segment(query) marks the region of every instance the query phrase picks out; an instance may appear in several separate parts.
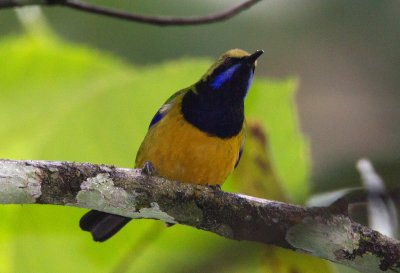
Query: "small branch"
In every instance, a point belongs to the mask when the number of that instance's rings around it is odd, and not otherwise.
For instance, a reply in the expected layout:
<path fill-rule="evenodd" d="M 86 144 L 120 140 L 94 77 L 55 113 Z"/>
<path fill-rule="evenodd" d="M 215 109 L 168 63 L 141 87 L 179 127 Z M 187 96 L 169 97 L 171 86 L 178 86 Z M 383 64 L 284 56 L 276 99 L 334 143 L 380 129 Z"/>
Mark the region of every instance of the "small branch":
<path fill-rule="evenodd" d="M 3 8 L 18 7 L 30 5 L 56 5 L 63 6 L 82 11 L 130 21 L 161 26 L 182 26 L 206 24 L 223 21 L 233 17 L 261 1 L 262 0 L 248 0 L 223 12 L 213 14 L 204 16 L 192 17 L 178 17 L 156 16 L 148 16 L 126 12 L 93 5 L 77 0 L 0 0 L 0 9 Z"/>
<path fill-rule="evenodd" d="M 364 226 L 354 222 L 344 215 L 332 214 L 328 208 L 306 208 L 274 201 L 265 200 L 243 195 L 224 192 L 213 188 L 170 181 L 159 177 L 144 175 L 139 169 L 126 169 L 109 166 L 84 163 L 0 160 L 0 204 L 45 204 L 66 205 L 98 210 L 134 218 L 146 218 L 157 219 L 170 223 L 177 223 L 212 232 L 229 239 L 246 240 L 275 245 L 294 250 L 300 251 L 352 267 L 362 272 L 400 272 L 400 243 Z"/>

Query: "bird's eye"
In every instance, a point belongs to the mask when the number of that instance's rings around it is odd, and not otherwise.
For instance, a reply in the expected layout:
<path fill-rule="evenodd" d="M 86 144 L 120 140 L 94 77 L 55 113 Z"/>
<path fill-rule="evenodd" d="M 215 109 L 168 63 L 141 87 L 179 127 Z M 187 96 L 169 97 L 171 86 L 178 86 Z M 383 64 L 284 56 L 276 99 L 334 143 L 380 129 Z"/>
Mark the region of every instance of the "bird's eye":
<path fill-rule="evenodd" d="M 231 61 L 231 59 L 232 58 L 229 57 L 225 58 L 224 63 L 224 65 L 228 65 Z"/>

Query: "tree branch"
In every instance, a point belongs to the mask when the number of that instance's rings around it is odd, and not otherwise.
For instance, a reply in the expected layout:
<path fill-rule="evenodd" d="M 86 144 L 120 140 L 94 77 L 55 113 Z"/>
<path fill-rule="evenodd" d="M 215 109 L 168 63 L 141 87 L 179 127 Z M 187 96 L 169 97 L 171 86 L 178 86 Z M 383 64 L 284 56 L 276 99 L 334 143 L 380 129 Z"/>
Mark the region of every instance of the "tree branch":
<path fill-rule="evenodd" d="M 134 218 L 146 218 L 157 219 L 170 223 L 177 223 L 212 232 L 229 239 L 246 240 L 275 245 L 294 250 L 303 252 L 352 267 L 362 272 L 400 272 L 400 242 L 387 237 L 355 222 L 343 215 L 332 213 L 328 208 L 308 208 L 236 194 L 224 192 L 213 188 L 170 181 L 163 178 L 142 174 L 141 170 L 117 168 L 113 166 L 97 165 L 86 163 L 0 160 L 0 204 L 46 204 L 65 205 L 98 210 Z"/>
<path fill-rule="evenodd" d="M 157 16 L 148 16 L 126 12 L 93 5 L 77 0 L 0 0 L 0 9 L 3 8 L 18 7 L 30 5 L 44 5 L 55 6 L 55 5 L 67 7 L 85 12 L 97 14 L 124 20 L 161 26 L 182 26 L 206 24 L 223 21 L 233 17 L 254 5 L 262 0 L 248 0 L 225 11 L 205 16 L 191 17 L 179 17 Z"/>

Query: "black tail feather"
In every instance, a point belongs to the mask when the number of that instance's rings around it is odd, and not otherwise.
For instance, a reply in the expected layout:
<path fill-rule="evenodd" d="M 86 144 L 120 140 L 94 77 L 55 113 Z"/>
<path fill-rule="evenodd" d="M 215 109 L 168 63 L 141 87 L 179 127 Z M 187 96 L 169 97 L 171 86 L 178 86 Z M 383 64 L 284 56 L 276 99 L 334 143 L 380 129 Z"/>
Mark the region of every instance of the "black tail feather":
<path fill-rule="evenodd" d="M 129 222 L 132 219 L 125 217 L 111 214 L 94 210 L 91 210 L 82 217 L 80 221 L 80 226 L 82 230 L 89 231 L 92 235 L 92 236 L 95 241 L 102 242 L 110 238 Z"/>
<path fill-rule="evenodd" d="M 103 218 L 106 214 L 103 212 L 101 212 L 96 210 L 92 210 L 90 211 L 81 217 L 80 222 L 80 228 L 85 231 L 91 231 Z"/>

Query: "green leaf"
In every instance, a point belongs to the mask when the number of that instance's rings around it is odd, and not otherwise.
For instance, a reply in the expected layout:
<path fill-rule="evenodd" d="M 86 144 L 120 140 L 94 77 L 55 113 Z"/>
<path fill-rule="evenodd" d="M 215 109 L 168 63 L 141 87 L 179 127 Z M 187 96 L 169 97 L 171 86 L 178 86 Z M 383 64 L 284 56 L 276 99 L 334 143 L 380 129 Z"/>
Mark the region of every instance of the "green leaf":
<path fill-rule="evenodd" d="M 84 161 L 116 165 L 123 167 L 133 167 L 136 152 L 152 117 L 162 103 L 174 92 L 195 82 L 210 65 L 210 60 L 186 59 L 145 67 L 133 67 L 111 56 L 82 46 L 70 45 L 51 37 L 25 36 L 3 39 L 0 44 L 0 158 Z M 251 243 L 230 241 L 213 234 L 178 225 L 166 229 L 162 223 L 149 220 L 133 221 L 110 241 L 102 244 L 94 243 L 86 232 L 82 232 L 78 226 L 79 218 L 86 210 L 66 207 L 44 206 L 13 206 L 0 206 L 0 272 L 108 272 L 122 268 L 128 272 L 221 272 L 223 265 L 226 272 L 246 272 L 245 267 L 255 273 L 263 266 L 262 246 Z M 307 191 L 306 180 L 308 163 L 307 148 L 298 131 L 293 104 L 293 81 L 275 82 L 256 80 L 249 95 L 247 107 L 249 115 L 260 118 L 268 131 L 275 165 L 286 186 L 291 194 L 301 200 Z"/>
<path fill-rule="evenodd" d="M 289 79 L 284 81 L 271 80 L 265 81 L 255 81 L 250 89 L 247 101 L 247 116 L 257 118 L 261 123 L 266 132 L 273 165 L 278 175 L 291 199 L 297 202 L 304 202 L 309 192 L 309 187 L 308 183 L 310 172 L 310 166 L 309 149 L 308 144 L 299 129 L 299 126 L 294 98 L 297 84 L 297 80 Z"/>

